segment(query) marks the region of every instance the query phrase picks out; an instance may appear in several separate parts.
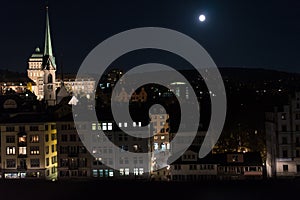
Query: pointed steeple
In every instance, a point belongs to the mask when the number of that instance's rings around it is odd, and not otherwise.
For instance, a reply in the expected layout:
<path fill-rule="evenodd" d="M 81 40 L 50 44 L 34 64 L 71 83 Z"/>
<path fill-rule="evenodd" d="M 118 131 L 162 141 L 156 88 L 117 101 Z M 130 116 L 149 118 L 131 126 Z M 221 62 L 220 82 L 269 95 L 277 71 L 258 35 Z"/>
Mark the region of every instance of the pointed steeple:
<path fill-rule="evenodd" d="M 45 37 L 44 52 L 43 65 L 43 69 L 56 69 L 55 58 L 53 55 L 51 39 L 50 29 L 49 16 L 48 10 L 48 6 L 46 6 L 46 26 Z"/>
<path fill-rule="evenodd" d="M 51 41 L 50 28 L 49 19 L 48 6 L 46 6 L 46 25 L 45 40 L 44 52 L 44 56 L 46 55 L 50 56 L 53 56 L 52 47 Z"/>

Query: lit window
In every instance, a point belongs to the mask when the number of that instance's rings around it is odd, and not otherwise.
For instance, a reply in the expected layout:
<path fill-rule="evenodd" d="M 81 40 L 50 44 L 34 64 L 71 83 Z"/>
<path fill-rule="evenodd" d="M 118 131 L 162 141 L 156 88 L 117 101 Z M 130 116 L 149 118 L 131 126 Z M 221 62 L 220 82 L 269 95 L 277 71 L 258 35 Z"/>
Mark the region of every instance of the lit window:
<path fill-rule="evenodd" d="M 38 143 L 39 141 L 39 135 L 31 135 L 30 138 L 30 142 L 33 143 Z"/>
<path fill-rule="evenodd" d="M 134 175 L 138 175 L 139 173 L 138 172 L 138 168 L 134 168 L 133 172 L 134 170 Z"/>
<path fill-rule="evenodd" d="M 97 177 L 98 175 L 98 171 L 97 170 L 93 170 L 93 177 Z"/>
<path fill-rule="evenodd" d="M 136 122 L 133 122 L 133 127 L 136 127 Z"/>
<path fill-rule="evenodd" d="M 138 122 L 138 126 L 141 127 L 141 122 Z"/>
<path fill-rule="evenodd" d="M 110 177 L 114 176 L 113 170 L 109 170 L 109 177 Z"/>
<path fill-rule="evenodd" d="M 144 171 L 144 169 L 143 168 L 139 168 L 139 175 L 143 175 Z"/>
<path fill-rule="evenodd" d="M 165 138 L 165 136 L 161 136 L 161 140 L 164 140 Z"/>
<path fill-rule="evenodd" d="M 119 172 L 120 170 L 120 176 L 124 176 L 124 169 L 122 168 L 120 168 Z"/>
<path fill-rule="evenodd" d="M 112 130 L 112 123 L 108 123 L 108 130 Z"/>
<path fill-rule="evenodd" d="M 21 137 L 19 137 L 19 143 L 26 143 L 26 135 L 25 135 Z"/>
<path fill-rule="evenodd" d="M 26 147 L 19 147 L 19 155 L 26 155 L 27 154 L 26 151 Z"/>
<path fill-rule="evenodd" d="M 125 168 L 125 175 L 129 175 L 129 168 Z"/>
<path fill-rule="evenodd" d="M 122 127 L 122 123 L 119 123 L 118 126 L 121 127 Z"/>
<path fill-rule="evenodd" d="M 107 123 L 102 123 L 102 130 L 107 130 Z"/>
<path fill-rule="evenodd" d="M 127 122 L 125 122 L 124 125 L 124 127 L 127 127 Z"/>
<path fill-rule="evenodd" d="M 99 176 L 102 177 L 103 177 L 103 170 L 101 168 L 99 171 Z"/>
<path fill-rule="evenodd" d="M 92 123 L 92 130 L 96 130 L 96 123 Z"/>
<path fill-rule="evenodd" d="M 30 149 L 30 154 L 33 155 L 39 155 L 40 154 L 39 150 L 39 146 L 31 146 Z"/>
<path fill-rule="evenodd" d="M 6 150 L 6 154 L 9 155 L 15 155 L 15 147 L 7 147 Z"/>

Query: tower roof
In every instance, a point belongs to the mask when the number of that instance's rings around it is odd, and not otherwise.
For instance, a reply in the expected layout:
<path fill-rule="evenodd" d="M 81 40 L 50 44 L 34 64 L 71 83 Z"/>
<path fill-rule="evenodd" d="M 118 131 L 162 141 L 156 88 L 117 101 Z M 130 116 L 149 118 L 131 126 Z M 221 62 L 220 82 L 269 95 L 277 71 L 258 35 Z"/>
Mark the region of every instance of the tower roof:
<path fill-rule="evenodd" d="M 45 39 L 44 50 L 43 69 L 54 69 L 52 68 L 56 69 L 55 59 L 53 55 L 51 40 L 50 28 L 49 17 L 48 6 L 46 6 L 46 26 Z"/>
<path fill-rule="evenodd" d="M 53 56 L 52 48 L 51 39 L 50 30 L 49 15 L 48 10 L 48 6 L 46 6 L 46 25 L 45 40 L 44 51 L 44 55 Z"/>

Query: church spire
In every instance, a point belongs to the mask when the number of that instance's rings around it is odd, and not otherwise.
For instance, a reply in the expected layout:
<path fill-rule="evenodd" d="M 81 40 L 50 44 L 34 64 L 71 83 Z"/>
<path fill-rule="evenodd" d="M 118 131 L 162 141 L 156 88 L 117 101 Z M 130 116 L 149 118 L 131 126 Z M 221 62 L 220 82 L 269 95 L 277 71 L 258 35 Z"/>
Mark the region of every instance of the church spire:
<path fill-rule="evenodd" d="M 44 56 L 53 56 L 52 47 L 51 40 L 50 31 L 49 16 L 48 10 L 48 6 L 46 6 L 46 25 L 45 40 L 44 52 Z"/>

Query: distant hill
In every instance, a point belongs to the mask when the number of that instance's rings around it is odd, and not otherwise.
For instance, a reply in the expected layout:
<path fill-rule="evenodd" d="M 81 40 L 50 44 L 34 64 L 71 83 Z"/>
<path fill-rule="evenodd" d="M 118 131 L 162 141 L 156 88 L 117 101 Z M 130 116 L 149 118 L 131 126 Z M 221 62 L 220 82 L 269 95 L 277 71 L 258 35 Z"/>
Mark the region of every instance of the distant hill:
<path fill-rule="evenodd" d="M 272 82 L 280 80 L 282 85 L 286 81 L 290 82 L 287 84 L 295 87 L 300 86 L 300 73 L 294 73 L 274 70 L 258 68 L 253 68 L 231 67 L 218 67 L 219 71 L 223 78 L 223 80 L 227 80 L 247 83 Z M 6 69 L 0 69 L 0 82 L 17 81 L 23 80 L 24 81 L 28 80 L 27 74 L 13 71 L 10 71 Z M 189 77 L 189 80 L 196 80 L 198 74 L 193 70 L 180 70 L 181 73 Z M 71 78 L 71 79 L 76 77 L 76 74 L 65 74 L 64 77 L 66 79 Z M 156 71 L 148 71 L 147 75 L 151 76 L 152 73 L 154 78 Z M 61 74 L 57 73 L 57 78 L 59 78 Z M 93 75 L 95 79 L 98 78 L 97 75 Z M 165 73 L 168 74 L 167 70 Z M 159 73 L 164 73 L 163 71 Z"/>
<path fill-rule="evenodd" d="M 23 81 L 27 81 L 29 80 L 27 76 L 27 74 L 13 71 L 10 71 L 6 69 L 7 70 L 0 69 L 0 82 L 12 82 Z"/>
<path fill-rule="evenodd" d="M 239 81 L 254 81 L 275 80 L 284 79 L 293 80 L 300 80 L 300 75 L 299 73 L 295 73 L 280 71 L 268 69 L 258 68 L 252 68 L 232 67 L 219 67 L 220 74 L 222 75 L 223 79 L 227 79 Z M 189 76 L 194 76 L 196 75 L 194 70 L 181 70 L 181 72 L 185 74 L 189 74 Z"/>

